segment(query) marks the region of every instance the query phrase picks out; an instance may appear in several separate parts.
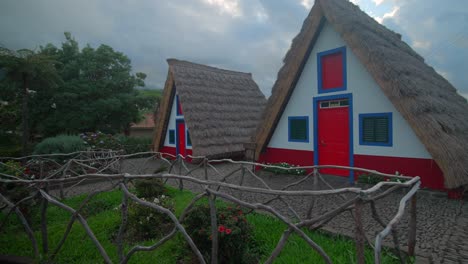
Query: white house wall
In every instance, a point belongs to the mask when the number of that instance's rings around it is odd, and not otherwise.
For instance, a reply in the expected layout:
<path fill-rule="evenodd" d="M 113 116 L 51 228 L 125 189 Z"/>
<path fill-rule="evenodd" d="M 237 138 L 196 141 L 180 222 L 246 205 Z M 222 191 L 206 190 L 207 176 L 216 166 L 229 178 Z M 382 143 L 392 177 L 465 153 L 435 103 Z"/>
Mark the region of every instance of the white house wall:
<path fill-rule="evenodd" d="M 339 35 L 328 22 L 326 22 L 315 44 L 296 86 L 267 147 L 274 148 L 304 150 L 314 151 L 313 125 L 313 98 L 317 97 L 352 93 L 353 115 L 353 140 L 354 154 L 396 157 L 423 158 L 430 158 L 430 155 L 414 133 L 409 125 L 384 94 L 378 85 Z M 318 94 L 317 67 L 317 53 L 341 47 L 346 46 L 347 89 L 344 91 L 332 92 L 324 94 Z M 359 114 L 372 113 L 383 113 L 386 112 L 393 112 L 393 143 L 392 147 L 384 146 L 367 146 L 359 145 Z M 288 142 L 288 116 L 309 116 L 309 143 Z"/>
<path fill-rule="evenodd" d="M 176 119 L 184 119 L 184 116 L 182 115 L 177 116 L 176 114 L 177 108 L 177 96 L 174 96 L 170 113 L 169 123 L 167 128 L 166 135 L 164 141 L 164 146 L 171 147 L 176 147 L 176 144 L 170 144 L 169 141 L 169 130 L 174 130 L 176 134 Z M 192 146 L 185 145 L 187 149 L 192 149 Z M 186 127 L 185 135 L 187 135 L 187 131 L 188 129 L 186 124 L 185 128 Z"/>

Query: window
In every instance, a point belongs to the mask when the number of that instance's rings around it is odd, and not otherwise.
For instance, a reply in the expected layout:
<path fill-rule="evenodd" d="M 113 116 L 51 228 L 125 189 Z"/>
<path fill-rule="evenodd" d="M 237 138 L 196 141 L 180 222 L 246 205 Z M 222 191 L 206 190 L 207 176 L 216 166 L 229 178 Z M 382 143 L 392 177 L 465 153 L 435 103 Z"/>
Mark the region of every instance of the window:
<path fill-rule="evenodd" d="M 392 146 L 392 113 L 380 113 L 376 114 L 360 114 L 359 117 L 360 141 L 360 145 L 385 146 Z"/>
<path fill-rule="evenodd" d="M 182 108 L 180 102 L 179 97 L 180 96 L 176 95 L 176 102 L 177 112 L 177 116 L 183 115 Z"/>
<path fill-rule="evenodd" d="M 187 137 L 187 146 L 192 146 L 190 135 L 189 131 L 188 129 L 186 133 Z"/>
<path fill-rule="evenodd" d="M 346 74 L 346 48 L 344 47 L 318 53 L 317 55 L 318 75 L 318 87 L 319 93 L 324 93 L 340 91 L 346 90 L 347 81 Z"/>
<path fill-rule="evenodd" d="M 175 144 L 175 130 L 169 130 L 169 144 Z"/>
<path fill-rule="evenodd" d="M 308 127 L 308 117 L 306 116 L 297 116 L 295 117 L 289 117 L 288 120 L 288 140 L 291 142 L 309 142 Z"/>
<path fill-rule="evenodd" d="M 337 100 L 327 101 L 320 102 L 320 108 L 330 108 L 345 107 L 349 106 L 349 99 L 341 99 Z"/>

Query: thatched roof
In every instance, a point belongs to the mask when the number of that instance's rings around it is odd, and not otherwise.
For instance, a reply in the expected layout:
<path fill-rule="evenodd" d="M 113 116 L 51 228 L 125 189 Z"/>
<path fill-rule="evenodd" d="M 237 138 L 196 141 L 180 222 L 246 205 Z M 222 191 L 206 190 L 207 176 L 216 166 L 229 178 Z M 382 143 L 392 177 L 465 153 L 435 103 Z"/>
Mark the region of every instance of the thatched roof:
<path fill-rule="evenodd" d="M 262 112 L 266 103 L 266 99 L 253 79 L 252 74 L 225 70 L 180 60 L 168 59 L 169 70 L 158 114 L 159 120 L 156 125 L 156 130 L 154 144 L 156 151 L 163 146 L 166 133 L 172 105 L 176 90 L 183 109 L 184 119 L 190 133 L 192 144 L 193 156 L 224 157 L 242 156 L 244 152 L 243 144 L 248 142 L 258 123 Z"/>
<path fill-rule="evenodd" d="M 454 87 L 431 67 L 425 63 L 423 58 L 414 51 L 411 47 L 401 40 L 401 36 L 380 24 L 347 0 L 316 0 L 314 6 L 305 21 L 300 32 L 294 39 L 290 49 L 284 59 L 284 64 L 279 72 L 262 119 L 255 134 L 256 149 L 255 153 L 257 157 L 266 147 L 278 122 L 320 32 L 320 26 L 325 20 L 337 31 L 360 61 L 378 84 L 384 93 L 410 125 L 444 173 L 446 188 L 454 188 L 468 184 L 468 105 L 466 99 L 459 95 Z"/>

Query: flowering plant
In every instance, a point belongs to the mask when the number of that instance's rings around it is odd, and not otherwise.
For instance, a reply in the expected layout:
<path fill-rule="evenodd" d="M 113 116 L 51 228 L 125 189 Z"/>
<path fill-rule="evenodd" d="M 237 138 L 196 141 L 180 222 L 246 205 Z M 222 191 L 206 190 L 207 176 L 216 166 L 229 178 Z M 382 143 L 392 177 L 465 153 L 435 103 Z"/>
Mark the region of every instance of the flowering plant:
<path fill-rule="evenodd" d="M 219 263 L 245 263 L 245 255 L 248 243 L 251 238 L 251 227 L 246 218 L 243 209 L 239 207 L 227 206 L 227 207 L 217 207 L 217 230 L 219 245 Z M 208 205 L 204 204 L 195 206 L 189 213 L 184 223 L 187 230 L 197 246 L 206 258 L 210 259 L 212 239 L 211 223 L 210 214 L 210 209 Z"/>
<path fill-rule="evenodd" d="M 82 133 L 79 135 L 88 148 L 95 150 L 96 149 L 111 149 L 113 150 L 120 149 L 120 144 L 118 140 L 111 135 L 109 134 L 105 134 L 101 132 L 97 131 L 99 132 L 90 132 Z"/>
<path fill-rule="evenodd" d="M 128 218 L 129 230 L 134 240 L 143 240 L 159 238 L 174 226 L 172 220 L 165 214 L 158 212 L 152 208 L 132 202 L 129 205 Z M 153 198 L 141 198 L 142 200 L 150 202 L 173 211 L 175 205 L 168 195 L 161 195 Z M 121 207 L 117 207 L 113 209 L 118 211 Z"/>
<path fill-rule="evenodd" d="M 269 167 L 265 167 L 263 171 L 267 171 L 272 172 L 276 174 L 282 174 L 301 175 L 305 175 L 307 170 L 299 168 L 294 168 L 296 167 L 300 167 L 298 164 L 298 166 L 286 163 L 287 162 L 282 162 L 280 163 L 267 163 L 266 165 L 274 166 L 277 167 L 281 167 L 279 168 Z"/>

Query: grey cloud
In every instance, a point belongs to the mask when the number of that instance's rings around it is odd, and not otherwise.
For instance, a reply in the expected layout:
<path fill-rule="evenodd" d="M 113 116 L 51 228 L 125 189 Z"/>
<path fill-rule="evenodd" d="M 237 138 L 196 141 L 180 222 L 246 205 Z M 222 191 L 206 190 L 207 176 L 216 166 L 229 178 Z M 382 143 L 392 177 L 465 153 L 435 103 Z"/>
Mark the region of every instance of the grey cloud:
<path fill-rule="evenodd" d="M 0 43 L 10 48 L 34 48 L 49 42 L 58 45 L 63 41 L 63 31 L 71 31 L 82 47 L 88 42 L 93 46 L 107 44 L 129 56 L 133 63 L 134 71 L 142 71 L 148 74 L 147 82 L 149 86 L 162 88 L 167 74 L 166 58 L 172 57 L 239 71 L 251 72 L 264 93 L 269 95 L 277 73 L 282 64 L 282 58 L 288 49 L 292 39 L 298 32 L 308 12 L 301 4 L 301 0 L 237 0 L 241 16 L 233 17 L 203 0 L 144 0 L 140 1 L 132 0 L 115 1 L 109 0 L 92 1 L 54 0 L 31 0 L 25 1 L 5 0 L 0 2 Z M 432 44 L 442 43 L 450 37 L 450 30 L 459 26 L 468 24 L 465 0 L 452 0 L 449 6 L 438 0 L 389 0 L 402 7 L 395 18 L 385 20 L 384 24 L 401 33 L 410 44 L 416 41 L 428 42 Z M 455 42 L 428 59 L 429 63 L 448 76 L 450 81 L 464 93 L 468 92 L 466 85 L 468 75 L 461 73 L 465 65 L 467 38 Z M 427 55 L 430 51 L 423 48 L 415 48 L 423 55 Z M 437 21 L 433 26 L 432 20 Z"/>
<path fill-rule="evenodd" d="M 404 39 L 419 53 L 425 58 L 428 64 L 432 66 L 445 77 L 458 89 L 461 94 L 468 94 L 468 76 L 466 73 L 468 57 L 468 2 L 465 0 L 453 0 L 449 1 L 429 0 L 424 1 L 418 0 L 387 0 L 400 7 L 395 17 L 384 19 L 383 24 L 396 31 L 402 34 Z"/>

